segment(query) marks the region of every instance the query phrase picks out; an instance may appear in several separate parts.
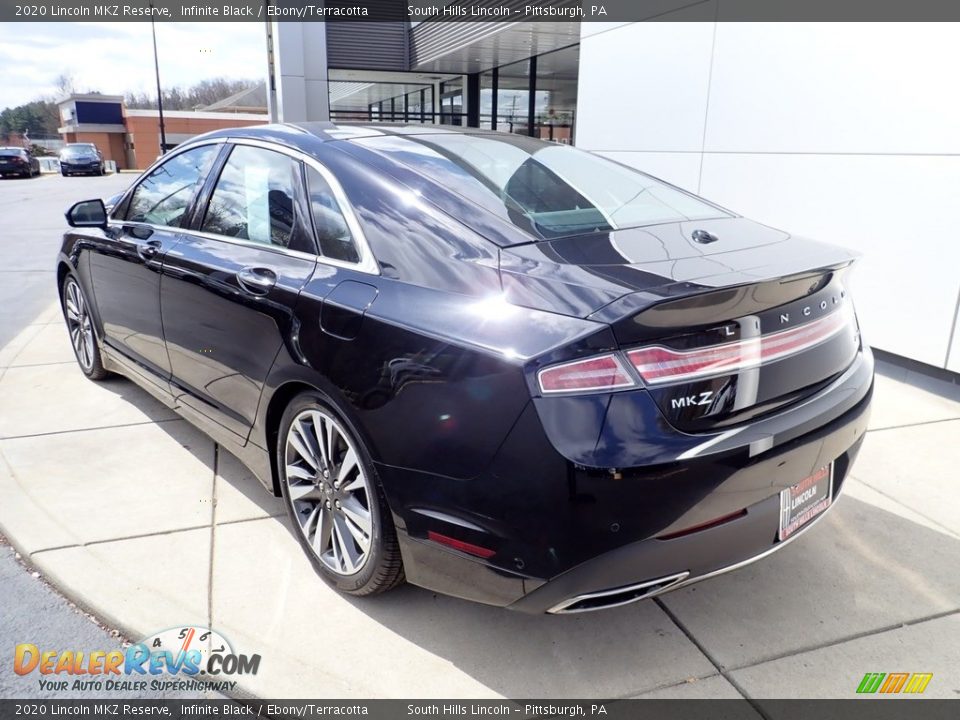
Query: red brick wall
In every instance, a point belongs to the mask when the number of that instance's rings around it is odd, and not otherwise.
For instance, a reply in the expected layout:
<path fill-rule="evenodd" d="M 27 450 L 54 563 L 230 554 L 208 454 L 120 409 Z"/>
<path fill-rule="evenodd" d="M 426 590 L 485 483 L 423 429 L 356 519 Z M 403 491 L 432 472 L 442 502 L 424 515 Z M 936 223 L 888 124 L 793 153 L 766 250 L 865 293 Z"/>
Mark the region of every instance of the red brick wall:
<path fill-rule="evenodd" d="M 159 122 L 157 117 L 127 116 L 125 119 L 127 128 L 133 142 L 136 167 L 140 169 L 148 167 L 160 155 L 159 138 Z M 220 129 L 265 124 L 268 120 L 256 121 L 239 119 L 225 113 L 223 119 L 164 117 L 165 130 L 168 135 L 179 134 L 187 134 L 196 135 Z"/>

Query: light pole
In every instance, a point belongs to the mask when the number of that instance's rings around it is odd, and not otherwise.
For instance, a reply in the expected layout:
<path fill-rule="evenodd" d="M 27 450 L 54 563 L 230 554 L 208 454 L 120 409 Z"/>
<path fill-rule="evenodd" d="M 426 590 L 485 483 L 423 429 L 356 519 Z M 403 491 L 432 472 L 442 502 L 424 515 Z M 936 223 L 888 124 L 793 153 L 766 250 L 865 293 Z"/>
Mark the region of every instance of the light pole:
<path fill-rule="evenodd" d="M 166 141 L 162 99 L 162 94 L 159 69 L 155 24 L 153 16 L 151 13 L 151 27 L 153 46 L 158 105 L 160 142 L 160 155 L 165 154 Z M 148 6 L 152 9 L 154 7 L 152 3 Z"/>

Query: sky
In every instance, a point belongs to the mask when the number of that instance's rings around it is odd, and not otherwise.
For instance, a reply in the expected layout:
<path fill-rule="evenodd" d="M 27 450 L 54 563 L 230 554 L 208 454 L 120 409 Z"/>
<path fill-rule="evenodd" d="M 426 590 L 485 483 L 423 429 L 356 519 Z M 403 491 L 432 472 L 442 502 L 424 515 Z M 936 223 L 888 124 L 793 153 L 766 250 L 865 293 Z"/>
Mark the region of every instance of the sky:
<path fill-rule="evenodd" d="M 77 92 L 97 91 L 107 94 L 121 94 L 127 91 L 145 91 L 156 95 L 150 22 L 45 22 L 41 23 L 0 23 L 0 109 L 16 106 L 38 98 L 57 94 L 55 80 L 61 74 L 72 75 Z M 266 74 L 266 56 L 264 26 L 256 22 L 190 23 L 161 22 L 156 24 L 161 81 L 164 86 L 190 85 L 205 79 L 222 76 L 233 79 L 262 79 Z"/>

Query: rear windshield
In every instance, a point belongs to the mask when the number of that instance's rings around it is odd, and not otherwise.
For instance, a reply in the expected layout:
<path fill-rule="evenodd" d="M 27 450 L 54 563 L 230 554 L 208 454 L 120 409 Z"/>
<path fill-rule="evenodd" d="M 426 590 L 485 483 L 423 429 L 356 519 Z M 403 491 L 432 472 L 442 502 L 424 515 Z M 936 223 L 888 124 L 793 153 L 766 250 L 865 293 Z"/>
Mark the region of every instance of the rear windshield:
<path fill-rule="evenodd" d="M 61 156 L 70 157 L 83 157 L 94 156 L 96 153 L 95 149 L 91 146 L 80 146 L 76 147 L 66 147 L 61 152 Z"/>
<path fill-rule="evenodd" d="M 423 135 L 377 136 L 353 140 L 415 170 L 453 191 L 542 238 L 554 238 L 569 235 L 672 222 L 731 216 L 727 212 L 641 172 L 596 155 L 567 146 L 515 135 L 473 135 L 457 133 Z"/>
<path fill-rule="evenodd" d="M 13 148 L 0 148 L 0 157 L 16 157 L 18 156 L 23 157 L 24 151 L 19 149 Z"/>

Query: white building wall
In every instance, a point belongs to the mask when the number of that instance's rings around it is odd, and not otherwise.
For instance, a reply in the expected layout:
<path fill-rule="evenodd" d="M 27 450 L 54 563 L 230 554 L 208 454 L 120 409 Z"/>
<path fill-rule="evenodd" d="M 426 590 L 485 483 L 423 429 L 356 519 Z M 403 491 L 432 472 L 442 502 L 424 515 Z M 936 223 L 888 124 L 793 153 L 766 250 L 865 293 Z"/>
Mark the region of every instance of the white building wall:
<path fill-rule="evenodd" d="M 960 371 L 960 327 L 956 327 L 960 287 L 960 91 L 954 76 L 960 64 L 960 26 L 949 24 L 654 23 L 582 24 L 576 144 L 643 169 L 759 221 L 803 235 L 853 248 L 864 256 L 853 276 L 852 286 L 866 338 L 874 346 L 939 367 Z"/>
<path fill-rule="evenodd" d="M 272 22 L 269 27 L 272 38 L 272 63 L 268 63 L 268 74 L 272 74 L 275 96 L 270 96 L 270 113 L 273 120 L 281 122 L 294 122 L 329 119 L 329 96 L 327 70 L 326 25 L 321 22 Z"/>

